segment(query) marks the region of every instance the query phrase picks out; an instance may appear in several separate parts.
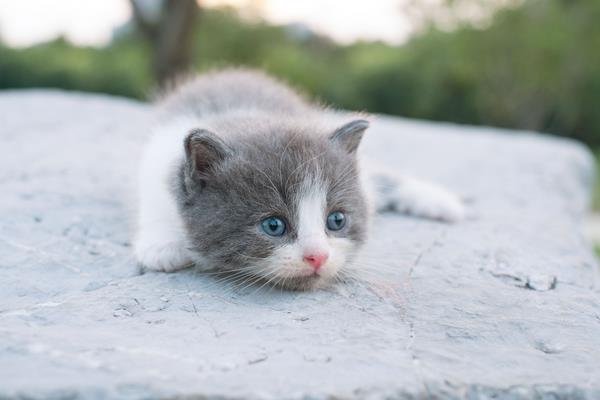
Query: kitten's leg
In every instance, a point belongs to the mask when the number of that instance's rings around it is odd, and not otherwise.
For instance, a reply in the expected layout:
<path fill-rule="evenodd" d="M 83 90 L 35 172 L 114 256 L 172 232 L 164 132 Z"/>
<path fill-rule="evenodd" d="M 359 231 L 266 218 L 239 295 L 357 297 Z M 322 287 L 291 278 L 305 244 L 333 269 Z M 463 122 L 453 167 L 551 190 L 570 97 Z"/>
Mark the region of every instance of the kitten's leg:
<path fill-rule="evenodd" d="M 161 176 L 145 164 L 140 177 L 140 197 L 138 221 L 138 230 L 134 244 L 135 255 L 138 262 L 142 267 L 157 271 L 172 272 L 192 266 L 194 258 L 187 244 L 183 224 L 177 210 L 174 200 Z"/>
<path fill-rule="evenodd" d="M 397 212 L 424 218 L 450 222 L 456 222 L 462 220 L 465 216 L 465 207 L 458 196 L 438 185 L 411 177 L 401 175 L 385 170 L 367 170 L 364 179 L 375 212 Z"/>

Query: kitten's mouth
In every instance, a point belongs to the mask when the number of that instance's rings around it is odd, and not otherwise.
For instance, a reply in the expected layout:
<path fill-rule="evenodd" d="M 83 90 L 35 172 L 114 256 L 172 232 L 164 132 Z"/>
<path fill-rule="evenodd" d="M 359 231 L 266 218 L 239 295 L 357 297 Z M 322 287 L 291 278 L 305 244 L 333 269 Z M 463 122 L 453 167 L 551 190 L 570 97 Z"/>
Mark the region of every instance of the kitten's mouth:
<path fill-rule="evenodd" d="M 254 277 L 238 278 L 242 283 L 242 286 L 246 285 L 251 286 L 256 286 L 261 288 L 268 287 L 279 288 L 294 291 L 301 291 L 314 289 L 325 286 L 330 282 L 332 277 L 320 271 L 304 269 L 298 269 L 293 275 L 288 272 L 281 271 L 277 276 L 272 275 L 252 274 Z M 232 271 L 222 270 L 218 273 L 226 277 Z M 248 281 L 253 282 L 248 285 Z"/>
<path fill-rule="evenodd" d="M 321 276 L 318 271 L 314 270 L 310 271 L 301 272 L 291 277 L 294 278 L 301 278 L 314 277 L 316 278 Z"/>
<path fill-rule="evenodd" d="M 295 290 L 300 291 L 313 289 L 317 287 L 324 278 L 316 272 L 311 272 L 311 273 L 302 275 L 298 275 L 285 278 L 273 285 L 279 287 L 289 290 Z"/>

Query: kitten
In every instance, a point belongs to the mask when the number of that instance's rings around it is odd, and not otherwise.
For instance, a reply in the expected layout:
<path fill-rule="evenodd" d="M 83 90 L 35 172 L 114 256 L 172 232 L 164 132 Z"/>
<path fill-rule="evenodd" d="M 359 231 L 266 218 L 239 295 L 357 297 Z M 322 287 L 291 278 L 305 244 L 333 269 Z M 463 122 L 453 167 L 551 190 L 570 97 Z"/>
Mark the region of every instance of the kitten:
<path fill-rule="evenodd" d="M 324 286 L 352 261 L 366 239 L 369 210 L 394 211 L 447 221 L 457 221 L 463 217 L 463 206 L 456 196 L 434 185 L 403 177 L 380 173 L 360 174 L 356 152 L 369 122 L 360 118 L 335 126 L 331 111 L 309 103 L 291 89 L 261 73 L 245 70 L 226 70 L 201 76 L 184 84 L 165 97 L 159 105 L 157 126 L 145 149 L 140 169 L 139 218 L 134 252 L 140 264 L 149 269 L 170 272 L 196 265 L 200 268 L 222 271 L 290 289 L 306 289 Z M 372 200 L 367 200 L 363 186 L 371 186 Z"/>

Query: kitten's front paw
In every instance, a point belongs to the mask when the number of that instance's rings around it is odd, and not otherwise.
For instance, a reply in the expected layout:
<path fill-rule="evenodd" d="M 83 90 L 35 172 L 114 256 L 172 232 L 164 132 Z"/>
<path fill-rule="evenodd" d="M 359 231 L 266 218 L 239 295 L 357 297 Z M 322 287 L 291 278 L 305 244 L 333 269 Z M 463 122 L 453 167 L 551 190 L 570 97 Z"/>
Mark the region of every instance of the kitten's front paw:
<path fill-rule="evenodd" d="M 172 242 L 157 244 L 147 244 L 141 242 L 136 245 L 136 257 L 139 263 L 145 268 L 152 270 L 166 272 L 172 272 L 190 267 L 194 264 L 190 253 L 183 243 L 177 242 Z"/>
<path fill-rule="evenodd" d="M 378 212 L 398 212 L 418 217 L 454 223 L 464 219 L 466 212 L 464 204 L 458 196 L 451 192 L 441 187 L 434 184 L 422 181 L 410 179 L 391 183 L 387 181 L 381 192 L 377 207 Z"/>

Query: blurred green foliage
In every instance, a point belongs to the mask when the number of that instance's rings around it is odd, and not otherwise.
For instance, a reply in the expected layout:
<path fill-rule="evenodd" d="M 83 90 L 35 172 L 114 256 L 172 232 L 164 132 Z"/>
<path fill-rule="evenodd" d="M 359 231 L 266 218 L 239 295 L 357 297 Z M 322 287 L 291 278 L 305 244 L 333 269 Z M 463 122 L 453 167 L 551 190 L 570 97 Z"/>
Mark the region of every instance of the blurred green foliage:
<path fill-rule="evenodd" d="M 294 27 L 272 26 L 261 20 L 242 18 L 232 9 L 204 9 L 199 22 L 194 54 L 196 69 L 203 70 L 229 65 L 244 65 L 262 68 L 282 78 L 311 95 L 340 107 L 435 120 L 488 125 L 543 131 L 579 139 L 596 148 L 600 142 L 600 1 L 582 0 L 525 0 L 521 6 L 498 10 L 483 28 L 466 23 L 448 32 L 432 26 L 415 36 L 403 46 L 391 46 L 375 42 L 362 42 L 344 46 Z M 133 32 L 120 35 L 104 48 L 75 47 L 62 39 L 24 49 L 14 49 L 0 45 L 0 88 L 51 87 L 107 93 L 145 99 L 151 92 L 153 85 L 149 62 L 150 51 L 144 41 Z"/>
<path fill-rule="evenodd" d="M 107 93 L 138 98 L 143 98 L 153 81 L 146 66 L 148 55 L 144 48 L 133 43 L 116 43 L 103 49 L 75 47 L 61 38 L 51 42 L 23 49 L 16 49 L 0 46 L 0 88 L 15 88 L 46 87 Z"/>

